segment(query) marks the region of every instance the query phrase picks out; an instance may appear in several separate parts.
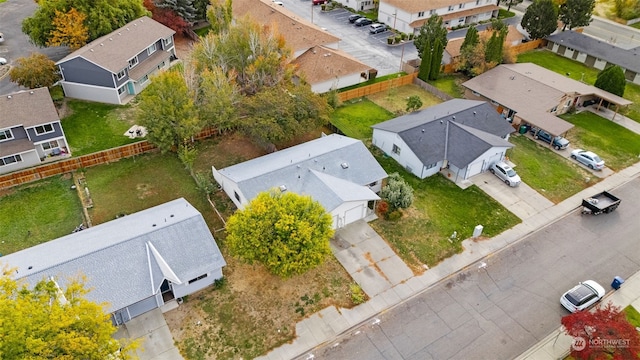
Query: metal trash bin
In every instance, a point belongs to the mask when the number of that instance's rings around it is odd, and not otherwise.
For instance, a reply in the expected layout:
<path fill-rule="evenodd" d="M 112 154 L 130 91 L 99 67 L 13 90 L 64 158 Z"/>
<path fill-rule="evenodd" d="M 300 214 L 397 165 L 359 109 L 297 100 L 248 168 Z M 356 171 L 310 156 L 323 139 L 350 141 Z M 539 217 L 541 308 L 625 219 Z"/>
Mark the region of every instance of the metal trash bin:
<path fill-rule="evenodd" d="M 618 290 L 625 280 L 622 278 L 618 276 L 615 276 L 611 285 L 613 289 Z"/>
<path fill-rule="evenodd" d="M 527 131 L 527 127 L 526 125 L 522 125 L 521 127 L 520 125 L 519 132 L 521 134 L 525 134 Z"/>

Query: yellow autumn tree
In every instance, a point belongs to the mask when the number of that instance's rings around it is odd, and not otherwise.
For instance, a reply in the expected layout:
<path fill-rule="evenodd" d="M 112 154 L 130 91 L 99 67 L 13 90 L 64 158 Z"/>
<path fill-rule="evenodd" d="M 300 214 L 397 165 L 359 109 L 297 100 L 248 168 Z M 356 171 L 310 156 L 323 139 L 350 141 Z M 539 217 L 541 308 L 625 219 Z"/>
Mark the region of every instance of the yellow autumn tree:
<path fill-rule="evenodd" d="M 56 10 L 52 24 L 54 28 L 50 34 L 50 38 L 47 42 L 47 46 L 61 46 L 65 45 L 74 50 L 78 49 L 86 44 L 89 37 L 87 27 L 84 23 L 86 15 L 72 8 L 66 13 Z"/>

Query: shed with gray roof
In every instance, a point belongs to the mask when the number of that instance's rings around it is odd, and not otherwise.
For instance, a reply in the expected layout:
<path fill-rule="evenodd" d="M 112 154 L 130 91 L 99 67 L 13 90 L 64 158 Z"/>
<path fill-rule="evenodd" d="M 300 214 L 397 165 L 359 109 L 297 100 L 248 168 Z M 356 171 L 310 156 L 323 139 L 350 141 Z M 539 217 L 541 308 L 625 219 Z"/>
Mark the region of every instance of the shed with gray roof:
<path fill-rule="evenodd" d="M 514 130 L 508 122 L 496 112 L 494 108 L 486 102 L 460 99 L 454 99 L 449 101 L 384 122 L 373 126 L 373 144 L 383 151 L 412 173 L 422 179 L 432 175 L 447 167 L 457 176 L 455 180 L 466 179 L 487 169 L 492 164 L 503 159 L 507 149 L 513 146 L 507 139 Z"/>
<path fill-rule="evenodd" d="M 87 294 L 88 299 L 97 303 L 107 303 L 106 311 L 111 314 L 114 324 L 122 324 L 134 317 L 156 308 L 173 299 L 182 297 L 209 286 L 222 277 L 222 269 L 226 264 L 218 247 L 201 214 L 184 199 L 180 198 L 157 206 L 2 257 L 2 261 L 15 271 L 15 278 L 23 280 L 33 285 L 42 280 L 52 278 L 63 288 L 72 279 L 82 276 L 86 276 L 86 287 L 92 290 Z"/>
<path fill-rule="evenodd" d="M 261 192 L 277 189 L 311 197 L 318 202 L 332 215 L 334 228 L 338 228 L 360 219 L 364 219 L 373 212 L 374 202 L 380 199 L 376 193 L 380 191 L 383 179 L 387 177 L 386 173 L 361 141 L 336 134 L 333 134 L 219 170 L 212 166 L 213 177 L 240 210 Z"/>

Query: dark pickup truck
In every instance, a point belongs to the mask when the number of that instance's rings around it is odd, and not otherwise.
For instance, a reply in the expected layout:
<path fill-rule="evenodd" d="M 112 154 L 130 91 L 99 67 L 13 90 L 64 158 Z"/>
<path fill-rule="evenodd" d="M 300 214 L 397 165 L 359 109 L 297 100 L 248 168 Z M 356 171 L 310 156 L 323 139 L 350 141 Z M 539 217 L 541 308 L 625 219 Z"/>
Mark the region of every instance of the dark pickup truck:
<path fill-rule="evenodd" d="M 598 215 L 602 213 L 609 213 L 614 211 L 619 205 L 622 200 L 606 191 L 600 193 L 586 199 L 582 199 L 582 205 L 583 207 L 582 214 L 587 214 Z"/>

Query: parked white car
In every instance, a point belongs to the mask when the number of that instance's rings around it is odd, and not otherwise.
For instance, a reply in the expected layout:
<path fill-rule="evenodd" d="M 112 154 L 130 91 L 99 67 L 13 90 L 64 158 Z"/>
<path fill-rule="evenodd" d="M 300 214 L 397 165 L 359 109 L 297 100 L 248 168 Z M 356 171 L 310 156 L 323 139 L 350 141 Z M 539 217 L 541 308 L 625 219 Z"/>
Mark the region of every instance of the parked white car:
<path fill-rule="evenodd" d="M 602 299 L 605 294 L 604 288 L 596 282 L 592 280 L 585 280 L 563 294 L 560 299 L 560 304 L 572 313 L 586 309 Z"/>
<path fill-rule="evenodd" d="M 593 170 L 601 170 L 604 168 L 605 162 L 596 154 L 590 151 L 579 149 L 577 149 L 571 152 L 571 158 L 576 160 L 582 163 L 588 167 Z"/>
<path fill-rule="evenodd" d="M 508 185 L 512 187 L 515 187 L 519 185 L 521 181 L 520 177 L 517 174 L 507 163 L 503 162 L 497 162 L 490 167 L 489 171 L 494 174 Z"/>

